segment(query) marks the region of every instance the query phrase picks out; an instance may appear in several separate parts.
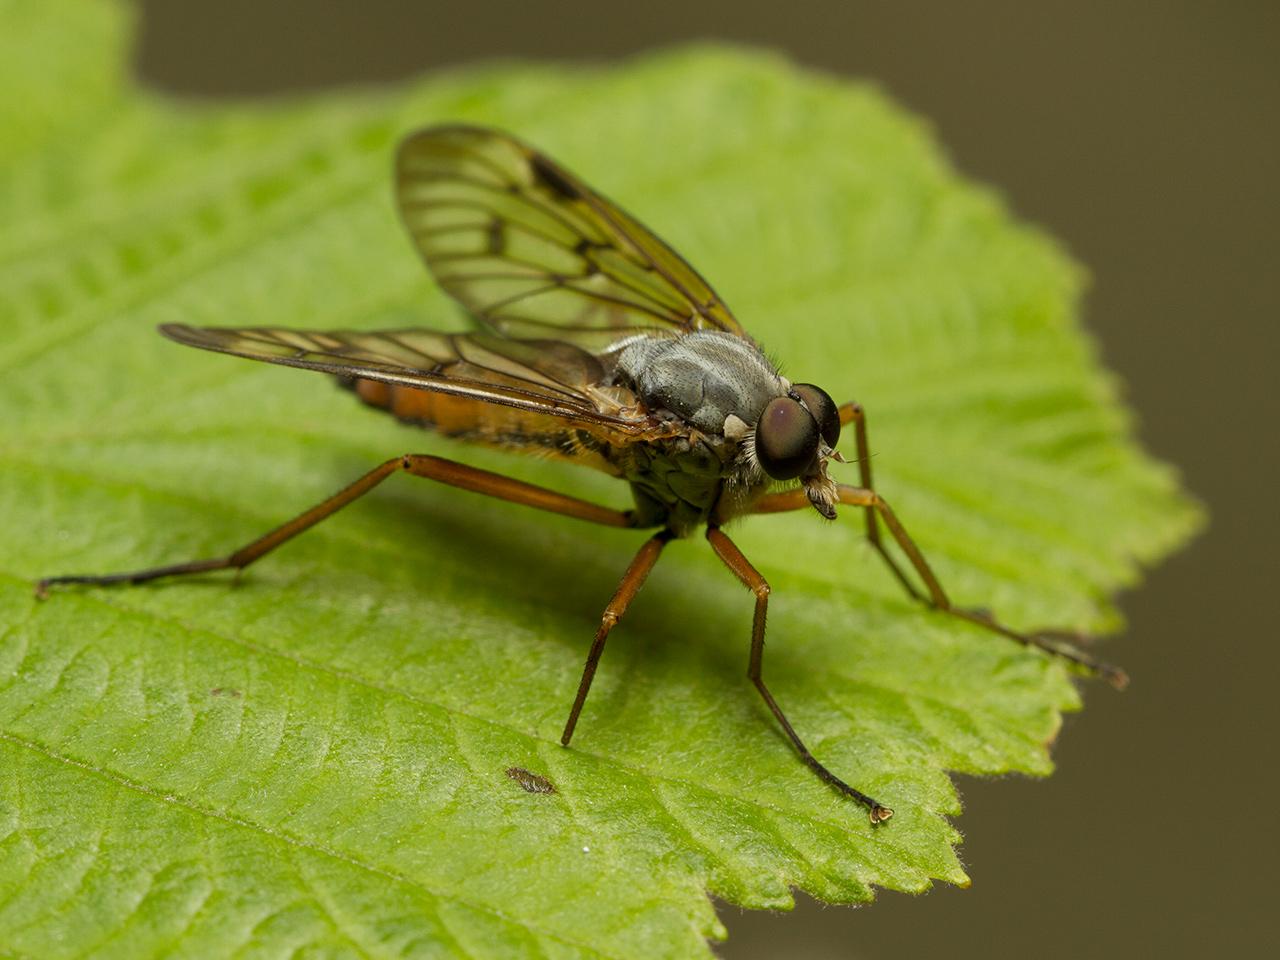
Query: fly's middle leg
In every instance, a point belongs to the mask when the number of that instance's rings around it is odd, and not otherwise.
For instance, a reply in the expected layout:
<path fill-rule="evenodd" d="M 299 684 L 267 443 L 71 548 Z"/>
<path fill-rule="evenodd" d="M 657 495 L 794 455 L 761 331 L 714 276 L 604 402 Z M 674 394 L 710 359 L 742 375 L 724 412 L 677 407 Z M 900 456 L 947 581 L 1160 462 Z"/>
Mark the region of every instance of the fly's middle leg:
<path fill-rule="evenodd" d="M 770 587 L 765 579 L 746 558 L 735 544 L 716 525 L 707 529 L 707 539 L 719 557 L 731 571 L 755 596 L 755 605 L 748 673 L 750 679 L 802 759 L 824 782 L 867 807 L 871 824 L 881 823 L 894 815 L 892 810 L 838 778 L 812 754 L 796 732 L 783 712 L 765 683 L 763 676 L 764 640 Z"/>

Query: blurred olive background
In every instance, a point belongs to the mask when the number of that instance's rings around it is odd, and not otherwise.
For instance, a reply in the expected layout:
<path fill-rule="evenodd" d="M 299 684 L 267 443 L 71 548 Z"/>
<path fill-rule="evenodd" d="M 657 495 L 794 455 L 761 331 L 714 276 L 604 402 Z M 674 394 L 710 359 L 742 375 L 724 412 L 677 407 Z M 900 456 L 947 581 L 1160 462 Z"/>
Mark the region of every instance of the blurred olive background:
<path fill-rule="evenodd" d="M 1278 640 L 1274 616 L 1277 461 L 1276 347 L 1280 305 L 1276 275 L 1280 125 L 1280 7 L 1273 2 L 1045 2 L 909 3 L 647 0 L 643 3 L 363 0 L 359 2 L 145 1 L 137 69 L 146 83 L 179 96 L 247 98 L 395 79 L 478 59 L 519 57 L 602 61 L 680 40 L 718 38 L 782 48 L 800 63 L 875 82 L 932 123 L 966 175 L 999 186 L 1018 213 L 1053 231 L 1094 274 L 1085 316 L 1107 363 L 1124 381 L 1142 439 L 1155 454 L 1181 466 L 1187 485 L 1212 511 L 1210 531 L 1122 600 L 1132 626 L 1109 651 L 1136 679 L 1124 696 L 1091 685 L 1086 713 L 1070 717 L 1055 755 L 1060 769 L 1050 780 L 961 781 L 971 890 L 940 887 L 920 898 L 888 893 L 865 909 L 828 908 L 804 899 L 792 914 L 757 914 L 721 907 L 732 939 L 717 950 L 726 958 L 1038 957 L 1259 956 L 1276 939 L 1262 925 L 1274 892 Z"/>

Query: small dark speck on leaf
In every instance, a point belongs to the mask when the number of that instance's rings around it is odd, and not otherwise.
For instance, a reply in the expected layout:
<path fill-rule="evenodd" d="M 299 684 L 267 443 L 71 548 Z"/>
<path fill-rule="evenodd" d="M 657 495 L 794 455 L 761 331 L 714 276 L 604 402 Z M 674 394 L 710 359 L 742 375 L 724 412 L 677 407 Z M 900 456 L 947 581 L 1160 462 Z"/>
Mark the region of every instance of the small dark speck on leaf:
<path fill-rule="evenodd" d="M 235 698 L 239 698 L 243 695 L 239 689 L 233 688 L 215 687 L 210 690 L 210 696 L 225 696 Z"/>
<path fill-rule="evenodd" d="M 557 792 L 555 786 L 547 779 L 520 767 L 513 766 L 506 769 L 506 775 L 517 782 L 526 792 L 548 794 Z"/>

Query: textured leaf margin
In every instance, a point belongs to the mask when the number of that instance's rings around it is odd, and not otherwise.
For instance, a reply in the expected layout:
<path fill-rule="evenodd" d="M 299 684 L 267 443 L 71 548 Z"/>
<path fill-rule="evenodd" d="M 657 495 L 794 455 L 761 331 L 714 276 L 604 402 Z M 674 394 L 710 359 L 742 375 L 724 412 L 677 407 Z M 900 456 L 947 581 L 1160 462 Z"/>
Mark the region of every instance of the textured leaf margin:
<path fill-rule="evenodd" d="M 222 580 L 32 601 L 29 579 L 68 568 L 107 569 L 225 550 L 393 452 L 430 447 L 618 503 L 622 494 L 603 479 L 453 447 L 374 418 L 316 378 L 182 351 L 149 333 L 156 322 L 378 326 L 453 316 L 421 271 L 389 207 L 389 153 L 401 132 L 434 119 L 473 119 L 519 130 L 638 213 L 694 261 L 789 371 L 869 404 L 880 481 L 959 599 L 993 606 L 1014 622 L 1116 626 L 1107 595 L 1190 533 L 1197 521 L 1167 472 L 1134 448 L 1123 413 L 1074 321 L 1081 277 L 1046 237 L 1012 223 L 996 198 L 957 179 L 924 129 L 867 88 L 806 74 L 768 56 L 716 49 L 682 50 L 609 71 L 522 67 L 470 70 L 394 91 L 252 108 L 178 105 L 121 85 L 122 7 L 65 2 L 6 6 L 5 54 L 73 34 L 60 71 L 67 97 L 15 66 L 40 110 L 0 113 L 0 139 L 14 145 L 0 182 L 0 418 L 0 540 L 13 545 L 0 578 L 0 948 L 28 956 L 285 954 L 304 948 L 331 955 L 688 956 L 722 933 L 704 891 L 747 906 L 788 906 L 792 886 L 837 903 L 869 899 L 873 885 L 919 891 L 933 879 L 966 882 L 952 849 L 958 801 L 945 771 L 1048 773 L 1047 744 L 1078 697 L 1060 667 L 910 607 L 859 541 L 858 523 L 775 516 L 740 526 L 737 538 L 775 585 L 768 675 L 795 720 L 827 762 L 898 809 L 891 827 L 877 831 L 801 769 L 743 680 L 750 603 L 698 542 L 673 548 L 611 646 L 573 751 L 554 744 L 595 617 L 635 541 L 401 482 L 291 547 L 233 588 Z M 514 764 L 551 778 L 556 795 L 529 795 L 503 773 Z"/>

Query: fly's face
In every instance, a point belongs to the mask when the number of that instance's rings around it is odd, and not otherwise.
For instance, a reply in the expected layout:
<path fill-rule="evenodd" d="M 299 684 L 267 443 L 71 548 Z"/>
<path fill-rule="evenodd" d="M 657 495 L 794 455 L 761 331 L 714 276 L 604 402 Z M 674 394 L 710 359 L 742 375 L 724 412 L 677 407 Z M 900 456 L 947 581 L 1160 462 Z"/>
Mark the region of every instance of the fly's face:
<path fill-rule="evenodd" d="M 800 480 L 811 504 L 827 519 L 835 519 L 836 485 L 828 476 L 826 464 L 829 458 L 842 459 L 836 450 L 841 428 L 839 412 L 831 397 L 815 384 L 792 384 L 786 394 L 768 400 L 754 429 L 744 442 L 749 444 L 748 454 L 766 475 L 778 481 Z"/>

